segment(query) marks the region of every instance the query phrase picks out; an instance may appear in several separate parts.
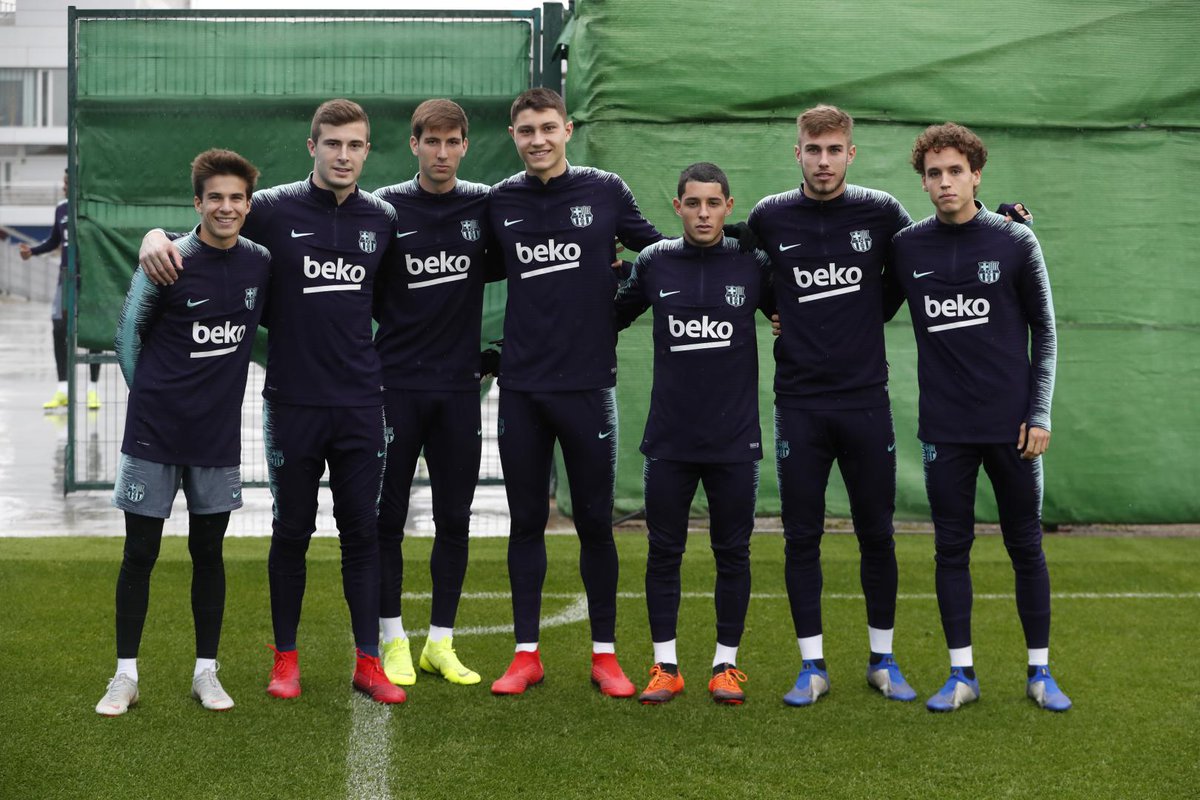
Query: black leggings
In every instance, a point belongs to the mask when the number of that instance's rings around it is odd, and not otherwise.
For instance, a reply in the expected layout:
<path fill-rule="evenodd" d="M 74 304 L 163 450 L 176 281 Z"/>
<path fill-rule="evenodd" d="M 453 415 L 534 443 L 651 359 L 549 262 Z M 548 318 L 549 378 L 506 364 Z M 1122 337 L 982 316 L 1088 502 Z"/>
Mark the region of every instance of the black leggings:
<path fill-rule="evenodd" d="M 229 512 L 206 515 L 190 514 L 188 544 L 193 566 L 191 590 L 191 602 L 194 620 L 197 658 L 216 658 L 222 625 L 225 595 L 225 579 L 222 549 L 224 535 L 229 521 Z M 122 562 L 116 588 L 116 633 L 118 658 L 136 658 L 148 607 L 151 572 L 159 554 L 164 520 L 125 512 L 126 538 Z"/>

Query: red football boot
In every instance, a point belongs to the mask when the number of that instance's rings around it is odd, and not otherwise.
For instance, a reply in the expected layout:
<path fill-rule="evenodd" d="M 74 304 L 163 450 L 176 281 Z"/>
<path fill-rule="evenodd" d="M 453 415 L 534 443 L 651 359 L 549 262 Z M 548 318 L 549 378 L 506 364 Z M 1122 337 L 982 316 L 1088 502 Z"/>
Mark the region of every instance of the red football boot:
<path fill-rule="evenodd" d="M 352 680 L 352 687 L 363 693 L 376 702 L 387 704 L 397 704 L 405 702 L 407 698 L 406 692 L 400 687 L 392 684 L 386 675 L 381 665 L 379 657 L 368 655 L 360 650 L 356 650 L 356 667 Z"/>
<path fill-rule="evenodd" d="M 523 694 L 529 686 L 539 684 L 544 679 L 544 671 L 540 659 L 540 653 L 537 649 L 533 651 L 517 651 L 509 667 L 503 675 L 492 683 L 491 691 L 495 695 L 514 695 Z"/>
<path fill-rule="evenodd" d="M 291 699 L 301 695 L 300 672 L 298 664 L 298 650 L 280 651 L 271 645 L 267 645 L 274 653 L 274 663 L 271 672 L 267 692 L 274 697 L 284 699 Z"/>
<path fill-rule="evenodd" d="M 615 654 L 609 653 L 592 653 L 591 681 L 597 686 L 603 695 L 616 698 L 625 698 L 633 696 L 636 690 L 634 684 L 626 677 L 617 660 Z"/>

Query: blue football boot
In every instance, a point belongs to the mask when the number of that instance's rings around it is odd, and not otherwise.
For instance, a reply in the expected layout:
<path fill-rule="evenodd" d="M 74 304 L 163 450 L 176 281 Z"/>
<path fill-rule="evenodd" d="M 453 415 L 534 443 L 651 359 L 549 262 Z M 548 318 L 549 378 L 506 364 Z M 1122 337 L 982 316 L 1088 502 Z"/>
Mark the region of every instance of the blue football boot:
<path fill-rule="evenodd" d="M 1032 699 L 1042 708 L 1049 711 L 1060 712 L 1066 711 L 1072 707 L 1072 702 L 1069 698 L 1059 687 L 1051 675 L 1047 666 L 1038 666 L 1033 676 L 1028 679 L 1027 688 L 1027 695 Z"/>
<path fill-rule="evenodd" d="M 807 706 L 815 703 L 820 696 L 829 693 L 829 680 L 826 670 L 818 668 L 813 661 L 804 660 L 796 681 L 794 687 L 784 695 L 783 702 L 791 706 Z"/>
<path fill-rule="evenodd" d="M 926 705 L 930 711 L 941 712 L 947 712 L 954 711 L 964 704 L 976 701 L 980 695 L 980 690 L 978 680 L 973 678 L 967 678 L 962 667 L 952 667 L 949 679 L 939 691 L 927 700 Z"/>
<path fill-rule="evenodd" d="M 884 697 L 893 700 L 907 702 L 915 700 L 917 696 L 916 692 L 906 681 L 892 654 L 888 652 L 878 664 L 867 664 L 866 677 L 868 684 L 880 691 Z"/>

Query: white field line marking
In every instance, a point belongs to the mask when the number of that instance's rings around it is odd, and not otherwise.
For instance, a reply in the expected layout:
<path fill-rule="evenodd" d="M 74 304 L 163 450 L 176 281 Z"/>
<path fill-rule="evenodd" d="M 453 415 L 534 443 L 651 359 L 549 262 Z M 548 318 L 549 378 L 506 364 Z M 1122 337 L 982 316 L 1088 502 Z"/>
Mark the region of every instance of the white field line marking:
<path fill-rule="evenodd" d="M 1059 592 L 1052 594 L 1052 599 L 1112 600 L 1169 599 L 1173 600 L 1200 599 L 1200 592 L 1167 593 L 1163 592 Z M 508 600 L 511 595 L 507 592 L 465 592 L 460 596 L 466 600 Z M 1004 593 L 975 593 L 973 598 L 984 600 L 1011 600 L 1014 596 L 1012 592 Z M 827 593 L 822 594 L 823 599 L 838 600 L 861 600 L 863 595 L 856 593 Z M 935 593 L 906 593 L 897 595 L 897 600 L 936 600 Z M 560 593 L 546 592 L 541 596 L 545 599 L 582 599 L 583 595 L 579 593 Z M 786 599 L 786 593 L 756 593 L 752 593 L 752 598 L 758 600 L 773 600 Z M 404 592 L 402 598 L 412 600 L 430 600 L 432 595 L 428 592 Z M 685 599 L 712 599 L 712 592 L 684 592 L 680 595 Z M 644 599 L 644 592 L 618 592 L 619 599 Z M 543 620 L 545 626 L 549 620 L 556 620 L 568 614 L 569 609 Z M 584 617 L 568 621 L 580 621 L 586 617 L 586 600 L 583 604 Z"/>
<path fill-rule="evenodd" d="M 346 796 L 355 800 L 390 800 L 388 777 L 390 754 L 390 705 L 373 702 L 355 690 L 351 696 L 352 722 L 347 747 Z"/>
<path fill-rule="evenodd" d="M 540 623 L 542 629 L 557 627 L 584 621 L 589 617 L 586 596 L 581 593 L 563 594 L 543 594 L 543 599 L 574 599 L 573 603 L 560 611 L 548 616 L 543 616 Z M 499 625 L 462 627 L 454 629 L 455 636 L 466 635 L 483 635 L 512 634 L 513 630 L 512 623 Z M 462 599 L 485 599 L 490 600 L 509 599 L 509 593 L 463 593 Z M 404 599 L 430 599 L 430 593 L 404 593 Z M 427 634 L 427 629 L 413 629 L 406 632 L 411 636 L 423 636 Z"/>

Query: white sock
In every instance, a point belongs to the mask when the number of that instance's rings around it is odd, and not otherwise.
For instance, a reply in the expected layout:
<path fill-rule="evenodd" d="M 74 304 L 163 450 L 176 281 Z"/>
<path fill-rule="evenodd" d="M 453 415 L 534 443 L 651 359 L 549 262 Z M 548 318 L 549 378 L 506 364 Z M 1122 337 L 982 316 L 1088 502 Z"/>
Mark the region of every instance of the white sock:
<path fill-rule="evenodd" d="M 57 393 L 67 394 L 68 384 L 66 381 L 59 381 L 57 385 Z"/>
<path fill-rule="evenodd" d="M 451 639 L 453 635 L 453 628 L 436 626 L 430 625 L 427 638 L 431 642 L 438 642 L 444 639 Z"/>
<path fill-rule="evenodd" d="M 823 659 L 823 635 L 819 634 L 815 636 L 798 638 L 799 649 L 803 660 L 812 660 Z"/>
<path fill-rule="evenodd" d="M 389 642 L 398 639 L 406 639 L 407 637 L 402 621 L 402 617 L 398 617 L 391 618 L 380 618 L 381 642 Z"/>
<path fill-rule="evenodd" d="M 124 673 L 137 683 L 138 680 L 137 658 L 127 659 L 118 658 L 117 663 L 116 674 L 120 674 Z"/>
<path fill-rule="evenodd" d="M 206 670 L 216 670 L 216 659 L 211 659 L 197 658 L 195 664 L 193 677 L 195 678 L 200 676 L 200 674 Z"/>
<path fill-rule="evenodd" d="M 1028 649 L 1028 664 L 1031 666 L 1048 666 L 1048 647 L 1046 648 L 1032 648 Z"/>
<path fill-rule="evenodd" d="M 516 643 L 515 652 L 536 652 L 538 649 L 538 642 L 534 642 L 530 643 Z"/>
<path fill-rule="evenodd" d="M 654 663 L 665 663 L 678 665 L 676 645 L 677 640 L 673 639 L 665 642 L 653 642 Z"/>
<path fill-rule="evenodd" d="M 715 667 L 722 664 L 736 665 L 737 654 L 738 650 L 738 646 L 728 646 L 717 643 L 712 666 Z"/>
<path fill-rule="evenodd" d="M 592 650 L 593 654 L 615 654 L 615 642 L 600 642 L 592 641 Z"/>
<path fill-rule="evenodd" d="M 949 648 L 950 663 L 952 668 L 959 667 L 973 667 L 973 660 L 972 645 L 960 648 Z"/>
<path fill-rule="evenodd" d="M 879 629 L 868 626 L 868 633 L 871 652 L 881 654 L 888 654 L 892 653 L 894 629 Z"/>

